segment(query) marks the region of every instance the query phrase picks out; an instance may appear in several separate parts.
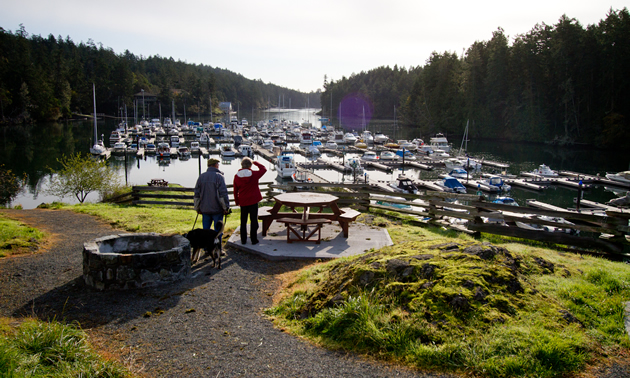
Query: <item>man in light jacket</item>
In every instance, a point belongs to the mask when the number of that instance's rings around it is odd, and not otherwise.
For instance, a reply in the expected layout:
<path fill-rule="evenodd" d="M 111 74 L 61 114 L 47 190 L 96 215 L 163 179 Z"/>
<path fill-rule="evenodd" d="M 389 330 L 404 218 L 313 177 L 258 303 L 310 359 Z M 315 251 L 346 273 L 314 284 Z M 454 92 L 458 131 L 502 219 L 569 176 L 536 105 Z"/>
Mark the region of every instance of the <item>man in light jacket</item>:
<path fill-rule="evenodd" d="M 223 173 L 218 169 L 219 165 L 219 160 L 211 157 L 208 161 L 208 168 L 206 172 L 200 175 L 196 183 L 194 194 L 194 207 L 198 214 L 202 214 L 202 221 L 203 229 L 210 229 L 213 223 L 215 231 L 222 231 L 218 222 L 222 221 L 224 215 L 229 213 L 229 201 L 228 192 Z"/>
<path fill-rule="evenodd" d="M 250 217 L 250 236 L 252 244 L 256 244 L 259 242 L 257 238 L 258 222 L 258 203 L 263 199 L 259 186 L 259 179 L 265 174 L 267 170 L 265 166 L 258 162 L 253 162 L 249 157 L 244 157 L 241 163 L 242 168 L 235 175 L 233 184 L 234 188 L 234 197 L 236 205 L 241 207 L 241 224 L 240 231 L 242 244 L 246 244 L 247 238 L 247 218 Z M 256 165 L 259 170 L 251 170 L 252 164 Z"/>

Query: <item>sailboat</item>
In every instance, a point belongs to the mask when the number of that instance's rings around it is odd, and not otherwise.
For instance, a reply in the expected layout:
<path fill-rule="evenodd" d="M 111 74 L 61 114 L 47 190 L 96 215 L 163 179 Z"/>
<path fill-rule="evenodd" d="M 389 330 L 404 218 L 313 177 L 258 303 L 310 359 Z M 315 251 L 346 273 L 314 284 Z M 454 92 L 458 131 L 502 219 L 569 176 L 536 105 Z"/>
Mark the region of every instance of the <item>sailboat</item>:
<path fill-rule="evenodd" d="M 90 153 L 94 155 L 101 155 L 107 152 L 107 150 L 104 144 L 102 139 L 98 141 L 97 130 L 97 124 L 96 107 L 95 90 L 95 86 L 93 82 L 93 93 L 94 115 L 94 145 L 90 149 Z"/>

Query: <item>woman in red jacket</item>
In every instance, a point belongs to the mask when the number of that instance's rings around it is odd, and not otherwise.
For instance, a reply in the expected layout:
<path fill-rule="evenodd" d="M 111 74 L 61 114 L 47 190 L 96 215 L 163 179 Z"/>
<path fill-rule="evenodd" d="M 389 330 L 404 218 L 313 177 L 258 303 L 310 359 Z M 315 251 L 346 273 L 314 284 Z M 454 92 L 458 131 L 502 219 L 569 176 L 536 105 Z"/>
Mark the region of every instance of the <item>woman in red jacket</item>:
<path fill-rule="evenodd" d="M 259 242 L 257 238 L 258 222 L 258 203 L 263 199 L 259 186 L 259 179 L 265 174 L 267 170 L 265 166 L 258 162 L 253 162 L 249 157 L 244 157 L 241 163 L 242 168 L 235 175 L 233 183 L 235 204 L 241 208 L 241 224 L 240 231 L 242 244 L 246 244 L 247 238 L 247 230 L 246 228 L 248 215 L 250 218 L 250 236 L 252 244 L 256 244 Z M 252 164 L 256 165 L 259 170 L 251 170 Z"/>

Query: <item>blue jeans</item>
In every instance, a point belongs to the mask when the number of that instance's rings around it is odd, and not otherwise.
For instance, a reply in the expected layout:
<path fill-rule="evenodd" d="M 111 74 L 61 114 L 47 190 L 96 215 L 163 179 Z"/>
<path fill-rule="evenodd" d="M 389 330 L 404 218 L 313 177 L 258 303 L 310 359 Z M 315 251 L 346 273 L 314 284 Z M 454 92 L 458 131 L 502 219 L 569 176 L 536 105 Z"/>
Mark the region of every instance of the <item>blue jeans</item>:
<path fill-rule="evenodd" d="M 218 232 L 222 229 L 221 228 L 219 224 L 219 222 L 223 221 L 224 214 L 202 214 L 202 225 L 203 229 L 210 229 L 213 223 L 214 223 L 214 230 Z M 222 233 L 218 236 L 220 240 L 222 237 Z"/>

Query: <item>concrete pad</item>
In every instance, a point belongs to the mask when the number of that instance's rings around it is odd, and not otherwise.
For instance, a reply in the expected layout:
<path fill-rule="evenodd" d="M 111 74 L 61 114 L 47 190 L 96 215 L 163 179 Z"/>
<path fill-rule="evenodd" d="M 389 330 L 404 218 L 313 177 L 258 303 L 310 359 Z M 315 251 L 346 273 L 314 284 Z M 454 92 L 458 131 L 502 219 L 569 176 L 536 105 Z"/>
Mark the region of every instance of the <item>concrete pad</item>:
<path fill-rule="evenodd" d="M 235 230 L 227 243 L 230 247 L 256 254 L 269 260 L 312 259 L 328 259 L 358 255 L 362 254 L 370 250 L 392 245 L 394 245 L 386 229 L 366 225 L 358 222 L 350 223 L 349 230 L 349 237 L 345 239 L 341 227 L 337 224 L 324 224 L 321 231 L 321 243 L 309 242 L 297 242 L 287 243 L 287 228 L 281 223 L 273 222 L 268 231 L 267 236 L 263 238 L 261 234 L 263 224 L 259 223 L 258 236 L 259 244 L 251 245 L 251 241 L 249 237 L 246 244 L 241 244 L 240 229 Z"/>

